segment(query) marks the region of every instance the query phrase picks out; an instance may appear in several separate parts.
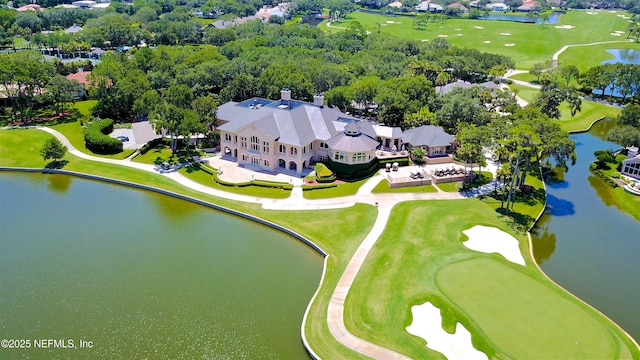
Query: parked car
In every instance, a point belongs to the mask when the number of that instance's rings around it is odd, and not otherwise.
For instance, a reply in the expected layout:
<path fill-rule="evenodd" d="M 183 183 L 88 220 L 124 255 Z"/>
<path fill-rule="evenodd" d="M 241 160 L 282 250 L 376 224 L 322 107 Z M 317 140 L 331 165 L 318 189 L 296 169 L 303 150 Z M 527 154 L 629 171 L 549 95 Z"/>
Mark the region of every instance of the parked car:
<path fill-rule="evenodd" d="M 124 142 L 129 141 L 129 137 L 125 136 L 117 136 L 116 138 L 121 141 Z"/>

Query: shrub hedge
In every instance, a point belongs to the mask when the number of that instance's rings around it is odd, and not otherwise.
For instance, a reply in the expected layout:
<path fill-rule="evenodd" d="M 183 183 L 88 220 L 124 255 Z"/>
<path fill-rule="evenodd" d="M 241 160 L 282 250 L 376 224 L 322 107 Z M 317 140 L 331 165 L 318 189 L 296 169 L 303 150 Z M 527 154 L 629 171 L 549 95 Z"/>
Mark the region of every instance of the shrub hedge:
<path fill-rule="evenodd" d="M 90 123 L 83 131 L 86 147 L 91 151 L 98 154 L 116 154 L 123 151 L 123 143 L 118 139 L 107 136 L 106 134 L 113 132 L 114 122 L 110 119 L 96 119 Z"/>
<path fill-rule="evenodd" d="M 319 163 L 314 166 L 314 168 L 316 176 L 316 181 L 320 183 L 329 183 L 333 182 L 336 178 L 336 176 L 325 164 Z"/>

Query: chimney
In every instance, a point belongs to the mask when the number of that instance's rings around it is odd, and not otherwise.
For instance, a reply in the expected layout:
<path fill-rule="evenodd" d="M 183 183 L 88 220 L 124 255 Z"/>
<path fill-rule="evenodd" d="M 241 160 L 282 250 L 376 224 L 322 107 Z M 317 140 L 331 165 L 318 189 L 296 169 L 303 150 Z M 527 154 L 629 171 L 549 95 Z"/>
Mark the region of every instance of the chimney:
<path fill-rule="evenodd" d="M 281 92 L 281 100 L 286 101 L 290 101 L 291 99 L 291 91 L 288 89 L 282 89 Z"/>
<path fill-rule="evenodd" d="M 323 107 L 324 102 L 324 98 L 323 94 L 319 93 L 314 95 L 313 102 L 314 105 L 319 107 Z"/>

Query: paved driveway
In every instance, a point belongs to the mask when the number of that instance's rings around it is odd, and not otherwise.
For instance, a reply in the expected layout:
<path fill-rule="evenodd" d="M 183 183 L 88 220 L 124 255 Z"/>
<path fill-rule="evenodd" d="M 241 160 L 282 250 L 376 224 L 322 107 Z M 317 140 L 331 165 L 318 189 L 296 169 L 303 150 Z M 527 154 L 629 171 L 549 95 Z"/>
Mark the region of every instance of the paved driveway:
<path fill-rule="evenodd" d="M 129 138 L 129 140 L 123 142 L 123 148 L 126 149 L 135 149 L 138 147 L 132 129 L 114 129 L 114 130 L 109 136 L 116 138 L 116 137 L 121 136 L 125 136 Z"/>

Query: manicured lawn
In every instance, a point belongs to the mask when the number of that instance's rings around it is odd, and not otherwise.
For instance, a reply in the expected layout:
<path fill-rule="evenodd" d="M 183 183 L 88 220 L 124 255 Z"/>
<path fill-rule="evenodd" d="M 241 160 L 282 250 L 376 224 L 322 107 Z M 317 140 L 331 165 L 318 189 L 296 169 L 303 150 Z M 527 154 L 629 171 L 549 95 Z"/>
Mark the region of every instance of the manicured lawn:
<path fill-rule="evenodd" d="M 570 112 L 566 103 L 561 104 L 560 109 L 561 113 L 560 124 L 564 131 L 573 132 L 586 131 L 591 127 L 593 123 L 605 117 L 612 118 L 616 118 L 622 110 L 616 107 L 590 101 L 584 101 L 583 99 L 581 111 L 572 118 Z"/>
<path fill-rule="evenodd" d="M 461 182 L 444 182 L 440 183 L 434 184 L 444 192 L 456 192 L 460 191 Z"/>
<path fill-rule="evenodd" d="M 611 189 L 613 196 L 617 205 L 621 208 L 627 213 L 633 217 L 640 222 L 640 196 L 634 195 L 627 192 L 621 187 L 617 187 L 619 188 Z"/>
<path fill-rule="evenodd" d="M 372 191 L 372 193 L 406 193 L 425 192 L 429 193 L 433 192 L 437 192 L 437 189 L 432 185 L 413 186 L 397 188 L 391 188 L 388 181 L 382 180 Z"/>
<path fill-rule="evenodd" d="M 476 199 L 451 201 L 417 201 L 400 203 L 394 207 L 388 224 L 381 237 L 371 250 L 346 299 L 345 319 L 348 329 L 356 335 L 415 359 L 440 358 L 439 354 L 426 348 L 423 340 L 408 333 L 405 328 L 411 323 L 411 306 L 429 301 L 441 309 L 444 329 L 453 332 L 456 322 L 461 322 L 472 334 L 474 346 L 493 358 L 631 358 L 630 350 L 636 358 L 640 354 L 619 330 L 595 312 L 555 286 L 542 275 L 529 257 L 528 241 L 523 233 L 514 232 L 504 218 Z M 526 266 L 511 264 L 496 254 L 483 254 L 466 249 L 461 243 L 465 238 L 461 232 L 478 224 L 495 227 L 515 235 L 520 242 L 520 249 L 527 262 Z M 477 296 L 472 292 L 486 286 L 487 296 Z M 512 333 L 505 336 L 497 331 L 508 331 L 512 329 Z M 451 267 L 461 262 L 469 267 Z M 545 339 L 543 347 L 539 341 L 533 339 Z M 576 349 L 575 340 L 579 341 L 580 348 Z"/>
<path fill-rule="evenodd" d="M 529 82 L 536 81 L 537 79 L 537 77 L 531 74 L 527 73 L 523 73 L 519 74 L 516 74 L 509 77 L 510 78 L 516 80 L 524 81 Z"/>
<path fill-rule="evenodd" d="M 346 182 L 342 183 L 335 187 L 315 189 L 313 190 L 305 190 L 303 193 L 304 198 L 309 199 L 318 199 L 338 197 L 347 196 L 356 194 L 360 186 L 365 183 L 369 179 L 365 179 L 357 181 L 351 182 Z"/>
<path fill-rule="evenodd" d="M 141 163 L 152 164 L 160 164 L 167 162 L 172 164 L 190 161 L 193 161 L 193 156 L 203 156 L 204 152 L 191 149 L 187 150 L 183 149 L 178 149 L 175 155 L 171 152 L 170 146 L 162 144 L 158 144 L 156 147 L 151 149 L 144 154 L 140 154 L 134 157 L 132 161 Z"/>
<path fill-rule="evenodd" d="M 133 149 L 124 149 L 121 153 L 110 155 L 106 155 L 96 154 L 87 149 L 85 143 L 81 125 L 77 120 L 76 122 L 69 122 L 51 126 L 51 128 L 56 130 L 62 133 L 71 143 L 75 148 L 84 153 L 94 156 L 113 159 L 123 159 L 127 157 L 136 151 Z"/>
<path fill-rule="evenodd" d="M 436 276 L 436 285 L 445 298 L 450 303 L 477 327 L 477 330 L 489 339 L 498 354 L 508 358 L 577 358 L 605 358 L 628 359 L 632 357 L 617 331 L 610 326 L 605 319 L 576 301 L 569 295 L 538 276 L 524 272 L 520 266 L 515 266 L 493 256 L 461 261 L 442 267 Z M 534 333 L 537 341 L 521 341 Z"/>
<path fill-rule="evenodd" d="M 571 29 L 562 29 L 549 24 L 544 25 L 499 21 L 459 19 L 452 19 L 441 22 L 430 21 L 424 29 L 418 30 L 413 27 L 414 19 L 409 17 L 396 17 L 356 12 L 348 14 L 347 18 L 332 25 L 346 27 L 350 21 L 358 21 L 370 32 L 380 31 L 402 37 L 422 41 L 429 41 L 442 36 L 452 44 L 469 48 L 475 48 L 483 52 L 495 53 L 510 56 L 516 63 L 517 69 L 528 69 L 535 63 L 551 60 L 554 53 L 566 45 L 610 41 L 625 41 L 624 36 L 614 36 L 610 34 L 616 31 L 627 31 L 628 21 L 617 16 L 623 12 L 613 13 L 600 10 L 596 16 L 581 10 L 572 10 L 561 16 L 557 26 L 564 25 L 576 26 Z M 590 57 L 600 62 L 608 55 L 584 46 L 582 56 Z M 328 28 L 325 21 L 319 26 L 328 31 L 344 31 L 340 29 Z M 636 48 L 640 48 L 640 44 L 636 44 Z"/>
<path fill-rule="evenodd" d="M 581 111 L 572 117 L 569 109 L 566 103 L 562 103 L 559 108 L 561 112 L 561 116 L 559 122 L 562 129 L 568 132 L 576 132 L 588 130 L 594 122 L 605 117 L 616 118 L 622 109 L 616 107 L 591 101 L 582 100 Z M 532 101 L 539 90 L 530 87 L 514 84 L 508 86 L 519 96 L 528 102 Z"/>
<path fill-rule="evenodd" d="M 541 91 L 538 89 L 527 86 L 516 84 L 512 84 L 508 86 L 511 90 L 513 92 L 517 95 L 524 100 L 528 102 L 532 102 L 537 94 Z"/>
<path fill-rule="evenodd" d="M 90 116 L 91 114 L 91 109 L 96 105 L 98 101 L 96 100 L 86 100 L 84 101 L 78 101 L 74 104 L 74 108 L 78 109 L 82 115 L 86 116 Z"/>

